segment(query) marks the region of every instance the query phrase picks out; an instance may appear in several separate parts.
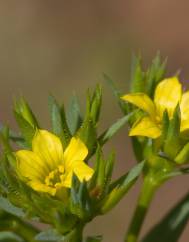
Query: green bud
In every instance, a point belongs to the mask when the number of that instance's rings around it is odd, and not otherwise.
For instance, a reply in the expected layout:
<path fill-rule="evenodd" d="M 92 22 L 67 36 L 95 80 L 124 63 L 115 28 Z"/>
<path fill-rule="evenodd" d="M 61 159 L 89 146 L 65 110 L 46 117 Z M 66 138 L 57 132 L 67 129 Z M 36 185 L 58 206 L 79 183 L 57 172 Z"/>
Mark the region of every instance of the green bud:
<path fill-rule="evenodd" d="M 97 138 L 96 129 L 92 120 L 90 117 L 87 117 L 83 122 L 81 126 L 76 135 L 77 136 L 84 142 L 87 147 L 89 151 L 89 153 L 88 158 L 95 150 L 96 146 L 96 142 Z"/>

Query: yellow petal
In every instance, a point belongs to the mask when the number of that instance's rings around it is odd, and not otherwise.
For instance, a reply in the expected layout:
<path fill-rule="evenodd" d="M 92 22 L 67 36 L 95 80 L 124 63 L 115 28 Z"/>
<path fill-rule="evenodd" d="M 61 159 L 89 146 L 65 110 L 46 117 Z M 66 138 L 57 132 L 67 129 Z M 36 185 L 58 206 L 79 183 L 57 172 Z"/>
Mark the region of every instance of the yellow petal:
<path fill-rule="evenodd" d="M 168 112 L 169 118 L 172 118 L 173 114 L 174 111 L 178 103 L 180 102 L 182 93 L 182 87 L 177 77 L 173 77 L 173 78 L 164 79 L 164 80 L 160 82 L 156 88 L 155 93 L 154 101 L 156 106 L 158 115 L 159 115 L 161 119 L 163 116 L 164 111 L 167 110 Z"/>
<path fill-rule="evenodd" d="M 81 182 L 84 180 L 88 181 L 92 176 L 94 174 L 94 170 L 86 164 L 84 162 L 80 161 L 78 161 L 74 166 L 73 170 L 74 172 Z"/>
<path fill-rule="evenodd" d="M 94 173 L 94 170 L 82 161 L 75 161 L 74 164 L 73 169 L 69 171 L 69 172 L 66 177 L 63 183 L 63 186 L 66 187 L 70 188 L 72 184 L 72 177 L 74 173 L 78 178 L 81 181 L 79 182 L 83 182 L 83 180 L 87 181 L 91 178 Z"/>
<path fill-rule="evenodd" d="M 148 117 L 144 117 L 132 127 L 129 134 L 131 136 L 142 136 L 149 137 L 154 139 L 159 137 L 161 135 L 161 131 L 160 129 L 155 122 Z"/>
<path fill-rule="evenodd" d="M 42 179 L 45 177 L 48 172 L 48 170 L 47 170 L 39 156 L 38 156 L 34 153 L 31 151 L 25 150 L 21 150 L 15 153 L 15 154 L 17 161 L 17 171 L 20 176 L 24 177 L 30 179 L 28 180 Z"/>
<path fill-rule="evenodd" d="M 182 96 L 180 107 L 181 113 L 181 131 L 183 131 L 187 129 L 189 129 L 189 91 L 187 92 L 185 92 Z"/>
<path fill-rule="evenodd" d="M 55 135 L 45 130 L 37 130 L 32 142 L 32 148 L 34 152 L 35 153 L 39 156 L 48 169 L 50 171 L 54 170 L 63 160 L 63 149 L 62 144 L 59 138 Z"/>
<path fill-rule="evenodd" d="M 139 108 L 143 110 L 149 114 L 150 116 L 154 117 L 155 115 L 155 107 L 151 99 L 146 94 L 142 93 L 135 93 L 131 94 L 128 94 L 123 96 L 122 99 L 129 102 L 133 104 Z"/>
<path fill-rule="evenodd" d="M 70 142 L 64 153 L 64 157 L 65 167 L 66 170 L 72 169 L 72 165 L 73 166 L 75 161 L 82 161 L 86 158 L 88 154 L 88 150 L 84 143 L 78 138 L 73 137 Z"/>
<path fill-rule="evenodd" d="M 48 193 L 53 196 L 56 194 L 56 188 L 50 187 L 44 184 L 39 181 L 30 181 L 32 182 L 28 182 L 28 185 L 32 187 L 33 189 L 34 190 L 38 192 Z"/>

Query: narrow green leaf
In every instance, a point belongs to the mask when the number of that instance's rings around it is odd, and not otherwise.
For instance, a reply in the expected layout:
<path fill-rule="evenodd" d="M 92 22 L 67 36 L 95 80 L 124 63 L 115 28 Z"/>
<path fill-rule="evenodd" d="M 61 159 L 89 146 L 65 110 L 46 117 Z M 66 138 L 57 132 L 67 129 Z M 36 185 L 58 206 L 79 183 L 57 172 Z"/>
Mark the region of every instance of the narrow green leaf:
<path fill-rule="evenodd" d="M 183 145 L 180 138 L 180 109 L 179 104 L 175 109 L 173 116 L 174 117 L 170 120 L 168 129 L 167 134 L 167 136 L 165 140 L 164 147 L 164 151 L 168 157 L 173 160 L 178 153 Z"/>
<path fill-rule="evenodd" d="M 35 133 L 35 128 L 26 120 L 18 113 L 15 111 L 14 110 L 14 114 L 18 125 L 25 140 L 28 146 L 31 147 L 32 140 Z"/>
<path fill-rule="evenodd" d="M 132 115 L 132 113 L 131 113 L 127 115 L 122 118 L 119 119 L 109 128 L 98 138 L 100 145 L 103 145 L 104 144 L 116 134 L 129 120 Z"/>
<path fill-rule="evenodd" d="M 154 90 L 156 86 L 165 76 L 166 67 L 167 59 L 165 59 L 162 63 L 161 58 L 159 51 L 156 56 L 152 61 L 152 63 L 147 72 L 146 73 L 146 86 L 145 84 L 146 89 L 146 93 L 151 97 L 153 97 L 154 91 Z"/>
<path fill-rule="evenodd" d="M 89 151 L 89 153 L 88 157 L 90 157 L 94 152 L 96 148 L 96 136 L 97 136 L 96 132 L 96 128 L 94 124 L 92 119 L 90 117 L 86 117 L 76 135 L 84 142 L 87 147 Z"/>
<path fill-rule="evenodd" d="M 102 102 L 102 90 L 101 86 L 97 85 L 97 86 L 94 93 L 92 98 L 91 101 L 90 115 L 92 119 L 94 124 L 96 124 L 98 122 L 100 114 Z"/>
<path fill-rule="evenodd" d="M 144 92 L 145 85 L 144 84 L 144 74 L 142 70 L 142 60 L 140 55 L 137 56 L 135 55 L 132 56 L 132 60 L 131 77 L 131 92 L 135 93 L 136 92 Z"/>
<path fill-rule="evenodd" d="M 12 232 L 8 231 L 4 231 L 0 232 L 0 242 L 24 242 L 24 240 L 19 236 Z"/>
<path fill-rule="evenodd" d="M 141 162 L 130 170 L 127 174 L 121 177 L 121 178 L 114 182 L 112 186 L 111 187 L 112 189 L 107 198 L 106 198 L 102 207 L 101 210 L 102 213 L 106 213 L 114 207 L 123 197 L 126 193 L 131 187 L 134 183 L 141 173 L 143 169 L 144 164 L 145 163 Z"/>
<path fill-rule="evenodd" d="M 63 241 L 60 239 L 62 239 L 62 235 L 58 233 L 55 229 L 49 228 L 51 229 L 48 229 L 39 233 L 35 236 L 35 240 L 40 241 L 48 241 L 52 242 L 57 241 L 55 242 L 59 241 Z"/>
<path fill-rule="evenodd" d="M 126 102 L 125 102 L 120 98 L 123 94 L 116 86 L 114 82 L 108 75 L 104 73 L 103 75 L 104 79 L 110 87 L 113 92 L 114 96 L 115 96 L 122 111 L 125 115 L 128 113 L 128 107 Z"/>
<path fill-rule="evenodd" d="M 66 119 L 65 116 L 64 108 L 61 109 L 58 104 L 54 97 L 50 96 L 49 97 L 49 106 L 51 118 L 51 122 L 53 131 L 57 136 L 59 136 L 63 143 L 63 144 L 65 148 L 68 144 L 70 140 L 71 136 L 69 129 L 67 125 Z"/>
<path fill-rule="evenodd" d="M 23 217 L 21 218 L 25 217 L 25 214 L 22 209 L 15 206 L 9 202 L 9 200 L 1 196 L 0 197 L 0 208 L 5 211 L 9 213 L 18 217 Z"/>
<path fill-rule="evenodd" d="M 73 136 L 74 136 L 77 130 L 78 130 L 81 125 L 82 121 L 82 117 L 80 109 L 80 107 L 78 99 L 76 95 L 73 95 L 70 101 L 70 103 L 67 111 L 66 114 L 67 123 L 70 131 Z"/>
<path fill-rule="evenodd" d="M 141 242 L 169 242 L 167 241 L 174 242 L 178 242 L 181 235 L 189 219 L 189 194 L 188 194 L 182 198 L 179 202 L 179 203 L 175 205 L 159 223 L 153 227 L 150 231 L 144 238 Z"/>
<path fill-rule="evenodd" d="M 38 122 L 33 112 L 32 111 L 32 110 L 29 105 L 23 97 L 20 97 L 19 99 L 15 101 L 14 106 L 14 111 L 22 116 L 31 126 L 39 128 Z"/>

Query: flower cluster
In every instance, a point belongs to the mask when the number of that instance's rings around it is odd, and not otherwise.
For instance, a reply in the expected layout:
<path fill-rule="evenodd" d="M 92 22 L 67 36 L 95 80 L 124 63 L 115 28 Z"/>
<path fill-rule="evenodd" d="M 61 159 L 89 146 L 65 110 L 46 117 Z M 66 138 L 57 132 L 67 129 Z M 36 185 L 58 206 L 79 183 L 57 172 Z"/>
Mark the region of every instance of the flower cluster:
<path fill-rule="evenodd" d="M 131 78 L 131 90 L 129 94 L 123 95 L 109 77 L 105 76 L 113 89 L 124 116 L 103 132 L 99 134 L 98 127 L 102 102 L 102 89 L 98 85 L 93 93 L 87 92 L 86 109 L 85 114 L 81 114 L 79 102 L 75 96 L 71 99 L 69 108 L 58 104 L 54 97 L 50 96 L 49 101 L 51 129 L 47 130 L 42 127 L 24 98 L 18 99 L 14 104 L 14 114 L 21 133 L 14 132 L 8 127 L 2 125 L 0 129 L 1 152 L 0 165 L 0 241 L 24 241 L 28 242 L 41 241 L 101 242 L 103 237 L 97 236 L 83 238 L 83 230 L 86 224 L 93 220 L 97 216 L 102 215 L 110 211 L 126 194 L 135 183 L 138 177 L 142 174 L 142 186 L 137 206 L 124 242 L 137 242 L 141 227 L 154 194 L 159 187 L 170 178 L 188 173 L 189 151 L 189 91 L 183 91 L 182 85 L 177 76 L 169 78 L 165 76 L 165 62 L 161 63 L 159 55 L 157 56 L 147 71 L 143 71 L 140 58 L 136 58 Z M 115 156 L 113 151 L 106 159 L 103 152 L 103 145 L 111 139 L 127 122 L 130 127 L 129 136 L 131 137 L 133 148 L 138 164 L 128 171 L 123 172 L 122 176 L 116 179 L 112 178 Z M 188 194 L 165 219 L 147 235 L 143 241 L 176 241 L 185 225 L 186 218 L 183 214 L 183 206 L 188 205 Z M 41 231 L 27 221 L 34 219 L 51 227 L 45 231 Z M 174 225 L 170 229 L 174 217 L 179 216 L 178 228 Z"/>

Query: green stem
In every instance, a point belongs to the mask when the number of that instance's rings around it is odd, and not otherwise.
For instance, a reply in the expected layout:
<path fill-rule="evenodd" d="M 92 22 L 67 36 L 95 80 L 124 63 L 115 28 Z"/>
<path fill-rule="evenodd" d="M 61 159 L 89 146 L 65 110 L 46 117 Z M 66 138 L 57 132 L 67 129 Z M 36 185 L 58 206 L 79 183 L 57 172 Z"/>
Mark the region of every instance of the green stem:
<path fill-rule="evenodd" d="M 5 212 L 1 211 L 0 218 L 1 221 L 2 219 L 2 223 L 0 220 L 0 231 L 5 231 L 5 230 L 14 232 L 18 235 L 25 239 L 25 241 L 29 242 L 33 242 L 37 240 L 34 240 L 35 235 L 39 232 L 39 230 L 28 223 L 24 221 L 23 221 L 17 217 L 9 214 Z"/>
<path fill-rule="evenodd" d="M 144 220 L 146 216 L 149 206 L 152 200 L 152 199 L 157 187 L 154 185 L 152 177 L 145 177 L 142 187 L 139 197 L 136 209 L 135 211 L 130 225 L 124 241 L 127 242 L 136 242 L 138 241 L 138 237 Z"/>
<path fill-rule="evenodd" d="M 67 238 L 68 241 L 73 242 L 82 242 L 83 240 L 83 231 L 85 224 L 81 223 L 77 224 L 75 228 L 71 231 Z"/>

